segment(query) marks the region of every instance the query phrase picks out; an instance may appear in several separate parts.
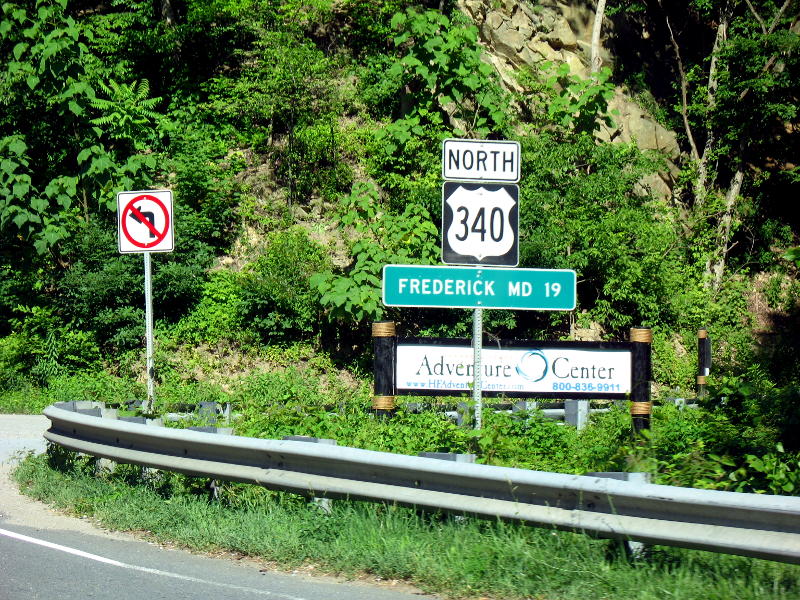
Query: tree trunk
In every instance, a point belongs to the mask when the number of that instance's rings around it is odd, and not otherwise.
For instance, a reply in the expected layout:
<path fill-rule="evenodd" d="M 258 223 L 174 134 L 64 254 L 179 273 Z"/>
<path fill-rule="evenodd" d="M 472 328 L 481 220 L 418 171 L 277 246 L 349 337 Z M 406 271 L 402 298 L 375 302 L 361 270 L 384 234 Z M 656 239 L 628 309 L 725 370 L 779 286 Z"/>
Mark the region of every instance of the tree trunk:
<path fill-rule="evenodd" d="M 712 288 L 715 292 L 720 289 L 725 269 L 727 255 L 732 246 L 730 245 L 733 219 L 735 215 L 737 201 L 740 194 L 744 178 L 743 164 L 740 160 L 737 169 L 732 177 L 725 196 L 724 212 L 717 226 L 715 254 L 710 257 L 706 268 L 706 272 L 711 282 Z"/>
<path fill-rule="evenodd" d="M 706 123 L 705 141 L 703 152 L 698 158 L 698 173 L 693 187 L 695 206 L 700 209 L 707 199 L 709 184 L 709 162 L 713 152 L 715 140 L 715 132 L 707 118 Z M 716 94 L 718 87 L 718 72 L 717 68 L 719 51 L 727 39 L 727 32 L 729 20 L 729 14 L 725 12 L 721 14 L 711 55 L 707 88 L 707 112 L 712 113 L 716 103 Z"/>
<path fill-rule="evenodd" d="M 168 27 L 172 27 L 175 23 L 175 12 L 173 8 L 172 0 L 161 0 L 161 15 L 164 22 Z"/>
<path fill-rule="evenodd" d="M 602 65 L 602 60 L 600 53 L 602 48 L 600 40 L 601 39 L 602 23 L 606 6 L 606 0 L 598 0 L 595 15 L 592 32 L 591 43 L 591 72 L 595 73 L 599 71 Z"/>

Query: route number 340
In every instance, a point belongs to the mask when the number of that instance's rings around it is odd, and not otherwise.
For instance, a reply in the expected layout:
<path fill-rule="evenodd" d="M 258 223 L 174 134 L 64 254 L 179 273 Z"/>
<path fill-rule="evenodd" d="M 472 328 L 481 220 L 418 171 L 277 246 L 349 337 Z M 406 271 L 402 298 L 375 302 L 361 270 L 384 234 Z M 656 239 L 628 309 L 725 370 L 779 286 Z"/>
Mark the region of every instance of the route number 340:
<path fill-rule="evenodd" d="M 487 233 L 493 242 L 500 242 L 503 238 L 505 223 L 505 216 L 503 210 L 498 207 L 492 208 L 487 221 L 486 214 L 487 209 L 483 207 L 479 208 L 470 226 L 470 212 L 468 208 L 464 206 L 460 206 L 456 211 L 458 225 L 463 228 L 461 233 L 456 233 L 454 237 L 459 241 L 466 241 L 472 232 L 480 237 L 480 242 L 485 242 Z"/>
<path fill-rule="evenodd" d="M 443 186 L 443 261 L 448 264 L 473 264 L 515 266 L 518 262 L 518 244 L 517 240 L 518 218 L 518 186 L 485 184 L 481 185 L 447 182 Z"/>

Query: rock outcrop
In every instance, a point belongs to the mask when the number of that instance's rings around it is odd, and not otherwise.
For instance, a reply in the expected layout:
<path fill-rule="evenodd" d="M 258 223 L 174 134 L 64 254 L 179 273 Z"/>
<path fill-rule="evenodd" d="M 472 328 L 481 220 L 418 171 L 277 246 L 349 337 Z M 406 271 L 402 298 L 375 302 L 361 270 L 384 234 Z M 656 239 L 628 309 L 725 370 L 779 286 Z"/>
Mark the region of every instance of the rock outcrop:
<path fill-rule="evenodd" d="M 511 91 L 523 91 L 514 74 L 522 67 L 535 67 L 545 61 L 568 64 L 572 74 L 587 78 L 590 74 L 590 42 L 594 17 L 592 9 L 581 2 L 566 3 L 549 0 L 534 5 L 524 0 L 459 0 L 459 8 L 472 18 L 478 27 L 481 41 L 487 49 L 488 57 L 498 72 L 504 86 Z M 628 142 L 635 141 L 641 150 L 658 150 L 668 159 L 668 171 L 641 183 L 658 196 L 667 197 L 671 192 L 671 180 L 677 173 L 676 161 L 680 153 L 676 134 L 660 124 L 619 87 L 608 108 L 618 111 L 614 127 L 602 127 L 597 136 L 602 141 Z M 604 50 L 601 55 L 604 64 L 613 65 L 614 57 Z"/>

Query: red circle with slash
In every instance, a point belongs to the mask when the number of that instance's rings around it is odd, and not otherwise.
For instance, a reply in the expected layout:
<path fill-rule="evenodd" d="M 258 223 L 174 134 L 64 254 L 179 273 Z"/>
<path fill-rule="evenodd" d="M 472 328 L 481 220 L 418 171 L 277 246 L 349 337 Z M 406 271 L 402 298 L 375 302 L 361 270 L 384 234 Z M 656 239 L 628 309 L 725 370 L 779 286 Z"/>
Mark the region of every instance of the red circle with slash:
<path fill-rule="evenodd" d="M 157 245 L 165 239 L 170 227 L 170 217 L 167 208 L 163 202 L 155 196 L 147 194 L 143 194 L 135 197 L 127 203 L 123 211 L 121 219 L 121 227 L 124 235 L 134 246 L 144 249 L 151 248 Z M 144 215 L 135 205 L 136 202 L 146 201 L 154 202 L 161 210 L 164 216 L 164 222 L 163 231 L 159 231 Z M 129 216 L 133 218 L 138 222 L 146 226 L 146 227 L 155 238 L 148 242 L 141 242 L 135 239 L 132 234 L 128 231 L 127 220 Z"/>

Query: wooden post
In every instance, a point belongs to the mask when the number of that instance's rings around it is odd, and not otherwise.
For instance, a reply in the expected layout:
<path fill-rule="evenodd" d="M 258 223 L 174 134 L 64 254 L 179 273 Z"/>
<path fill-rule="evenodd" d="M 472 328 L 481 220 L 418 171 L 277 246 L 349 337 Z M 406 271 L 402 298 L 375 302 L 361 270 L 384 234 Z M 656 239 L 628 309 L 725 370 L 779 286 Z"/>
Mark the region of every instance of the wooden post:
<path fill-rule="evenodd" d="M 652 330 L 648 328 L 630 328 L 630 340 L 633 344 L 632 361 L 632 370 L 631 413 L 634 434 L 644 429 L 649 429 L 652 410 L 651 393 L 652 365 L 651 359 L 652 339 Z"/>
<path fill-rule="evenodd" d="M 374 352 L 374 394 L 372 404 L 372 409 L 377 415 L 390 416 L 395 412 L 395 386 L 396 330 L 394 321 L 380 321 L 372 323 L 372 332 Z"/>
<path fill-rule="evenodd" d="M 707 395 L 706 386 L 706 377 L 710 374 L 711 362 L 711 341 L 705 328 L 700 328 L 697 333 L 698 341 L 698 368 L 696 380 L 696 395 L 699 400 L 703 398 Z"/>

